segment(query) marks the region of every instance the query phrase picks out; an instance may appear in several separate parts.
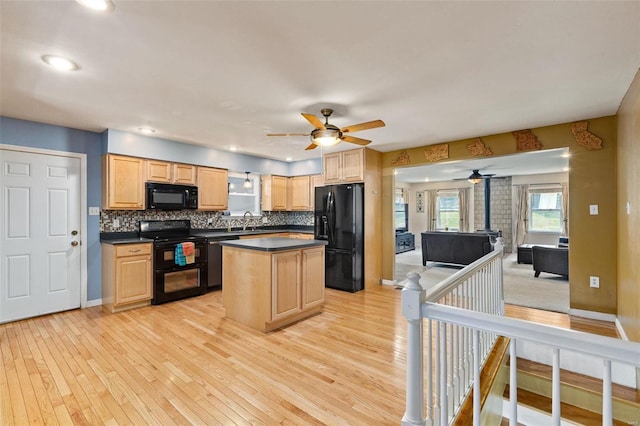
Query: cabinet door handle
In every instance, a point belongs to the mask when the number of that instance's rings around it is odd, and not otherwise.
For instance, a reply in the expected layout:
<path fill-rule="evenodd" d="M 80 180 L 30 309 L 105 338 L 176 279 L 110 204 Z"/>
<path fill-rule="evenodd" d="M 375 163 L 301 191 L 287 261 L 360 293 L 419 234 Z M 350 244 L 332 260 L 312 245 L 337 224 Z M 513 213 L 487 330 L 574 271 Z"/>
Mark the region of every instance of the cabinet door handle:
<path fill-rule="evenodd" d="M 132 253 L 136 253 L 141 251 L 141 249 L 138 249 L 134 250 L 130 249 L 129 252 Z"/>

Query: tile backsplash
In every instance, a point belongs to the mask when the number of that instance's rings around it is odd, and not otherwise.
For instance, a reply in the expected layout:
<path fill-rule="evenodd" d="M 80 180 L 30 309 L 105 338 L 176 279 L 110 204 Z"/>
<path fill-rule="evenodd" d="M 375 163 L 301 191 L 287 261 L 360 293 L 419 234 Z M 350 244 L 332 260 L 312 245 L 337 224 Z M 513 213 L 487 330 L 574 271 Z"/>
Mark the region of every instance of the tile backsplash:
<path fill-rule="evenodd" d="M 191 228 L 206 229 L 224 229 L 228 227 L 236 228 L 244 226 L 245 222 L 243 218 L 224 216 L 218 211 L 201 211 L 185 210 L 173 211 L 131 210 L 102 210 L 100 214 L 100 232 L 131 232 L 138 231 L 138 221 L 143 220 L 162 220 L 191 219 Z M 314 212 L 277 212 L 262 212 L 262 216 L 249 219 L 247 226 L 252 227 L 293 225 L 314 226 Z M 114 219 L 118 220 L 120 224 L 117 228 L 113 226 Z"/>

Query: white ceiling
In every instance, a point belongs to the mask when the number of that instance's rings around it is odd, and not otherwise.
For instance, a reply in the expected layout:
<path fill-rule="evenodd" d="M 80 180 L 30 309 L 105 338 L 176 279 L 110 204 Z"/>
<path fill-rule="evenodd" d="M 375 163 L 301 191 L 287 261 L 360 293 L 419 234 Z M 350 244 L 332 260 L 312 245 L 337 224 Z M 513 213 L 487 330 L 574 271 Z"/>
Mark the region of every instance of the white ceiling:
<path fill-rule="evenodd" d="M 321 150 L 306 151 L 307 137 L 266 137 L 266 132 L 310 132 L 311 126 L 299 113 L 320 114 L 320 108 L 331 107 L 336 111 L 330 121 L 339 127 L 376 119 L 385 120 L 385 128 L 357 132 L 354 136 L 374 140 L 370 147 L 382 152 L 614 114 L 640 65 L 640 1 L 617 2 L 519 1 L 490 2 L 384 1 L 301 2 L 247 1 L 146 1 L 114 0 L 115 10 L 97 14 L 73 1 L 0 1 L 0 115 L 100 132 L 108 128 L 134 132 L 143 125 L 157 129 L 156 137 L 225 149 L 235 146 L 241 152 L 270 158 L 299 160 L 318 157 Z M 39 59 L 44 54 L 63 54 L 77 62 L 82 69 L 64 74 L 51 69 Z M 354 147 L 344 142 L 335 149 Z"/>

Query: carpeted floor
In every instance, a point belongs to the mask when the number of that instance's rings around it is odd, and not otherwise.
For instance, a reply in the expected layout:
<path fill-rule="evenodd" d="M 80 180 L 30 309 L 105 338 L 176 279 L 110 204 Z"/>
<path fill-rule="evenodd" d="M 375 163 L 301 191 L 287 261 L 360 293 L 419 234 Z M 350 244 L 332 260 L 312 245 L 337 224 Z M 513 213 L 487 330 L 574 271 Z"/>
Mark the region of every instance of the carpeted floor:
<path fill-rule="evenodd" d="M 517 264 L 515 253 L 511 254 L 507 253 L 503 261 L 503 278 L 505 303 L 564 313 L 568 312 L 569 306 L 569 284 L 566 278 L 553 274 L 541 273 L 540 277 L 535 278 L 531 264 Z M 416 250 L 396 255 L 396 268 L 395 279 L 401 286 L 406 279 L 406 274 L 410 272 L 418 272 L 421 276 L 420 283 L 427 289 L 459 270 L 459 267 L 433 263 L 428 263 L 427 267 L 422 266 L 421 254 L 420 250 Z"/>

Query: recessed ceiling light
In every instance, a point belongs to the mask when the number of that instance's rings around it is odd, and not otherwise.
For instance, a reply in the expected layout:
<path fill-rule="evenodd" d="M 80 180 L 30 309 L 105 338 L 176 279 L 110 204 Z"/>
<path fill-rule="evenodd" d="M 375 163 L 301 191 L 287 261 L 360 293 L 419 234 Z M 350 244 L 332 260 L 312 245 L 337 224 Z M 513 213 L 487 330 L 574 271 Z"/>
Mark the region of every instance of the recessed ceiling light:
<path fill-rule="evenodd" d="M 231 151 L 236 151 L 239 149 L 235 146 L 230 146 L 229 149 Z"/>
<path fill-rule="evenodd" d="M 429 182 L 429 178 L 427 176 L 424 180 L 425 182 Z"/>
<path fill-rule="evenodd" d="M 139 127 L 138 129 L 141 133 L 148 134 L 152 134 L 156 132 L 156 130 L 151 128 L 145 127 Z"/>
<path fill-rule="evenodd" d="M 398 174 L 398 170 L 394 170 L 394 175 L 397 175 Z"/>
<path fill-rule="evenodd" d="M 107 11 L 114 10 L 115 6 L 112 1 L 108 0 L 75 0 L 80 4 L 88 8 L 99 11 Z"/>
<path fill-rule="evenodd" d="M 47 64 L 58 70 L 65 71 L 74 71 L 79 69 L 78 65 L 72 61 L 66 58 L 54 55 L 44 55 L 40 58 Z"/>
<path fill-rule="evenodd" d="M 570 157 L 570 153 L 566 152 L 567 153 L 564 153 L 560 156 L 563 158 L 568 158 Z"/>
<path fill-rule="evenodd" d="M 291 160 L 292 162 L 292 157 L 286 157 L 286 161 L 290 162 Z"/>

